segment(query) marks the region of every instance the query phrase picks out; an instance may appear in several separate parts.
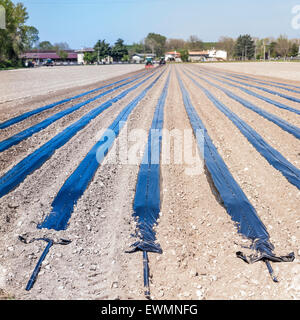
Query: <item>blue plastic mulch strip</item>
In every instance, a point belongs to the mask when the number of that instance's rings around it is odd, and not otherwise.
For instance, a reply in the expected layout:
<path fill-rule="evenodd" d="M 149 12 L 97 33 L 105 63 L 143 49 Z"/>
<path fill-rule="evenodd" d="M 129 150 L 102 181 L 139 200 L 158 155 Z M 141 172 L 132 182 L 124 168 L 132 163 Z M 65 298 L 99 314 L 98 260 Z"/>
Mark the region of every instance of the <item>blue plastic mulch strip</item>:
<path fill-rule="evenodd" d="M 39 148 L 22 160 L 0 178 L 0 198 L 7 194 L 16 187 L 30 174 L 40 167 L 44 162 L 50 158 L 55 151 L 69 141 L 74 135 L 85 127 L 92 120 L 102 113 L 105 110 L 112 106 L 116 102 L 123 98 L 130 92 L 137 88 L 155 75 L 157 71 L 133 86 L 125 90 L 115 97 L 107 101 L 91 111 L 65 129 Z"/>
<path fill-rule="evenodd" d="M 157 78 L 121 111 L 113 122 L 107 129 L 101 138 L 92 148 L 72 174 L 71 174 L 57 194 L 52 204 L 52 211 L 38 227 L 57 230 L 64 230 L 67 228 L 70 217 L 78 200 L 83 194 L 90 182 L 93 178 L 98 168 L 112 146 L 122 127 L 132 111 L 159 79 L 164 72 L 163 70 Z"/>
<path fill-rule="evenodd" d="M 0 142 L 0 152 L 2 152 L 26 139 L 36 133 L 46 128 L 51 124 L 67 115 L 72 113 L 78 110 L 84 106 L 92 102 L 97 100 L 106 95 L 117 90 L 122 87 L 136 81 L 144 76 L 144 74 L 130 81 L 124 83 L 106 91 L 96 96 L 85 101 L 70 107 L 53 115 L 38 123 L 18 133 L 7 139 Z"/>
<path fill-rule="evenodd" d="M 257 86 L 247 83 L 246 83 L 232 79 L 229 80 L 243 85 L 246 86 L 258 89 L 274 95 L 279 96 L 288 100 L 290 100 L 294 102 L 300 103 L 300 99 L 290 96 L 283 94 L 279 92 L 275 91 L 262 87 Z"/>
<path fill-rule="evenodd" d="M 227 74 L 233 76 L 237 76 L 242 77 L 246 79 L 250 79 L 263 82 L 266 83 L 276 84 L 286 86 L 288 87 L 300 89 L 300 86 L 297 86 L 290 84 L 279 82 L 267 80 L 259 79 L 257 78 L 244 75 L 225 72 L 223 72 L 221 73 Z"/>
<path fill-rule="evenodd" d="M 190 72 L 202 80 L 217 88 L 222 91 L 228 96 L 233 99 L 237 101 L 244 106 L 249 109 L 253 111 L 279 126 L 280 128 L 296 137 L 298 139 L 300 139 L 300 129 L 297 127 L 278 117 L 258 107 L 246 100 L 234 94 L 230 91 L 215 84 L 206 79 L 202 78 L 191 71 Z"/>
<path fill-rule="evenodd" d="M 170 73 L 169 73 L 155 110 L 151 127 L 149 132 L 147 144 L 145 148 L 144 155 L 141 164 L 137 180 L 135 196 L 133 206 L 133 216 L 137 224 L 135 237 L 139 239 L 132 245 L 133 249 L 126 252 L 131 253 L 139 250 L 143 252 L 143 265 L 145 296 L 150 299 L 149 265 L 148 256 L 148 252 L 162 253 L 161 246 L 156 241 L 156 235 L 153 228 L 157 223 L 157 219 L 159 218 L 160 206 L 160 160 L 163 124 L 164 118 L 164 109 L 170 78 Z"/>
<path fill-rule="evenodd" d="M 134 251 L 139 250 L 143 251 L 161 253 L 162 251 L 160 245 L 156 241 L 155 232 L 153 228 L 159 218 L 160 206 L 160 160 L 163 124 L 164 116 L 164 109 L 170 78 L 170 74 L 169 74 L 156 107 L 151 127 L 149 132 L 147 145 L 146 145 L 137 180 L 135 196 L 133 206 L 133 216 L 137 222 L 137 231 L 136 236 L 140 239 L 132 245 Z"/>
<path fill-rule="evenodd" d="M 252 244 L 251 248 L 257 251 L 261 256 L 248 260 L 240 251 L 237 256 L 250 263 L 261 260 L 269 264 L 268 260 L 273 261 L 294 261 L 294 254 L 292 253 L 284 257 L 276 257 L 273 252 L 274 247 L 269 240 L 269 235 L 264 225 L 258 216 L 254 208 L 238 184 L 233 177 L 225 163 L 211 140 L 203 123 L 192 104 L 188 93 L 182 82 L 177 72 L 177 77 L 179 82 L 186 111 L 195 135 L 202 131 L 204 138 L 204 146 L 198 143 L 199 153 L 204 155 L 204 162 L 212 178 L 214 184 L 219 194 L 228 213 L 236 224 L 239 233 L 252 240 Z M 274 281 L 278 281 L 272 274 L 273 272 L 270 266 L 269 271 Z"/>
<path fill-rule="evenodd" d="M 300 93 L 300 91 L 298 90 L 293 89 L 286 87 L 281 86 L 283 85 L 274 84 L 265 82 L 267 81 L 262 81 L 258 79 L 255 79 L 250 77 L 239 75 L 229 74 L 233 77 L 246 81 L 246 80 L 251 81 L 255 83 L 262 84 L 262 85 L 274 87 L 284 90 L 296 93 Z"/>
<path fill-rule="evenodd" d="M 258 93 L 255 92 L 247 89 L 243 87 L 236 85 L 230 82 L 218 79 L 217 77 L 224 79 L 226 79 L 232 81 L 230 78 L 219 75 L 215 75 L 215 76 L 208 72 L 201 70 L 203 72 L 209 77 L 213 78 L 214 79 L 219 82 L 228 84 L 229 86 L 237 88 L 242 91 L 250 95 L 258 98 L 264 101 L 282 109 L 284 109 L 297 114 L 300 115 L 300 110 L 288 106 L 284 104 L 266 97 L 258 94 Z"/>
<path fill-rule="evenodd" d="M 55 107 L 67 102 L 78 99 L 92 93 L 96 92 L 100 90 L 123 82 L 130 79 L 138 78 L 140 75 L 138 75 L 134 76 L 128 77 L 119 81 L 114 82 L 104 86 L 88 91 L 70 98 L 64 99 L 54 103 L 38 108 L 15 117 L 8 120 L 4 122 L 0 123 L 0 129 L 4 129 L 8 127 L 24 120 L 34 115 Z M 144 73 L 144 72 L 140 74 L 142 75 L 146 73 Z"/>
<path fill-rule="evenodd" d="M 231 76 L 245 81 L 247 80 L 256 83 L 268 86 L 274 87 L 288 91 L 296 93 L 300 93 L 300 91 L 278 85 L 267 83 L 266 82 L 251 78 L 252 77 L 247 77 L 239 75 L 235 75 L 231 74 Z"/>
<path fill-rule="evenodd" d="M 276 169 L 281 172 L 283 176 L 285 176 L 290 183 L 294 185 L 300 190 L 300 170 L 293 165 L 275 149 L 268 144 L 258 133 L 239 117 L 222 103 L 210 92 L 196 81 L 188 75 L 186 74 L 193 82 L 196 86 L 200 88 L 219 110 L 227 116 L 247 139 L 266 160 Z"/>

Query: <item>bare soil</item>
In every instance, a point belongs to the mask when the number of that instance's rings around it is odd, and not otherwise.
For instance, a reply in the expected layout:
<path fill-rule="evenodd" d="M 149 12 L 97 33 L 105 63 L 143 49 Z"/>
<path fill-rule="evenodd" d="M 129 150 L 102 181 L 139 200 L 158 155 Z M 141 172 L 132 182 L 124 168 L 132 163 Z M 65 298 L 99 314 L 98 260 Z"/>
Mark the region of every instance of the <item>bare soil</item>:
<path fill-rule="evenodd" d="M 30 175 L 14 190 L 0 199 L 0 298 L 31 299 L 144 299 L 142 252 L 129 254 L 125 252 L 135 240 L 131 237 L 136 227 L 131 214 L 139 166 L 146 141 L 141 129 L 148 133 L 155 108 L 169 72 L 171 76 L 164 112 L 164 129 L 182 131 L 191 129 L 176 75 L 177 71 L 190 95 L 193 104 L 224 161 L 254 207 L 269 233 L 277 255 L 284 255 L 295 251 L 295 260 L 291 263 L 272 263 L 274 270 L 280 281 L 275 284 L 270 277 L 265 264 L 260 262 L 249 265 L 236 257 L 236 252 L 249 242 L 237 233 L 237 229 L 220 200 L 205 165 L 198 174 L 192 174 L 194 166 L 186 162 L 176 164 L 173 157 L 177 152 L 172 141 L 170 164 L 161 164 L 161 211 L 156 230 L 157 239 L 163 250 L 163 255 L 149 253 L 151 298 L 156 299 L 198 299 L 202 300 L 221 299 L 300 299 L 300 221 L 299 216 L 300 192 L 263 158 L 234 125 L 183 72 L 187 70 L 199 71 L 204 65 L 170 65 L 164 74 L 133 111 L 115 144 L 116 151 L 128 133 L 136 132 L 129 142 L 132 154 L 138 155 L 136 164 L 126 164 L 118 158 L 114 163 L 112 150 L 98 169 L 92 181 L 76 205 L 67 229 L 59 232 L 36 228 L 51 210 L 51 203 L 65 181 L 100 137 L 101 130 L 107 128 L 122 109 L 153 81 L 154 77 L 101 114 L 62 147 L 36 171 Z M 188 73 L 254 129 L 271 145 L 298 168 L 300 161 L 300 150 L 298 140 L 272 123 L 228 97 L 220 90 Z M 56 134 L 81 117 L 94 107 L 125 90 L 127 86 L 56 122 L 47 128 L 1 154 L 0 169 L 2 174 Z M 43 93 L 39 96 L 12 101 L 0 104 L 0 119 L 5 119 L 74 94 L 71 88 L 51 94 Z M 25 245 L 17 239 L 20 234 L 30 238 L 44 236 L 73 240 L 68 246 L 55 245 L 51 248 L 32 290 L 27 292 L 25 286 L 46 243 L 38 241 Z M 202 77 L 231 91 L 267 111 L 299 127 L 300 123 L 299 116 L 250 96 L 225 84 L 221 84 L 202 73 Z M 71 105 L 69 103 L 24 121 L 1 132 L 3 139 L 22 130 Z M 113 79 L 74 89 L 75 94 L 97 87 Z M 300 108 L 297 104 L 273 95 L 271 99 L 281 99 L 287 105 Z M 274 70 L 272 76 L 274 81 L 282 70 L 272 64 Z M 287 80 L 282 77 L 279 81 L 300 85 L 295 81 Z M 190 144 L 196 149 L 195 138 L 191 135 Z M 138 149 L 134 149 L 138 140 L 142 141 Z M 217 69 L 210 64 L 204 68 Z M 129 76 L 125 74 L 114 80 Z M 298 96 L 289 91 L 288 95 Z M 261 95 L 269 96 L 261 91 Z"/>

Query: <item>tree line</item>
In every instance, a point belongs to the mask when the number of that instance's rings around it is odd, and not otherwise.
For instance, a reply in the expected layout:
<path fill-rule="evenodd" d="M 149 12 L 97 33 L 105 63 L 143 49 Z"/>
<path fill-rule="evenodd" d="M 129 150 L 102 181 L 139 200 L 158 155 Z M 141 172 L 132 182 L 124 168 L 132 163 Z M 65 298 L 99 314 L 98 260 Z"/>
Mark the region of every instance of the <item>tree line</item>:
<path fill-rule="evenodd" d="M 172 51 L 176 50 L 181 53 L 182 60 L 187 61 L 189 50 L 205 50 L 214 48 L 227 51 L 228 59 L 235 60 L 265 59 L 281 57 L 281 58 L 294 57 L 298 55 L 300 39 L 289 39 L 283 34 L 276 39 L 271 37 L 261 39 L 249 36 L 249 34 L 241 35 L 236 39 L 229 37 L 223 36 L 216 42 L 204 42 L 197 35 L 192 35 L 186 40 L 178 38 L 167 38 L 166 36 L 156 33 L 149 33 L 143 40 L 129 45 L 124 43 L 124 40 L 119 39 L 112 45 L 103 40 L 98 40 L 94 46 L 94 51 L 85 53 L 84 58 L 87 63 L 95 63 L 110 55 L 116 61 L 128 61 L 133 54 L 144 53 L 151 53 L 159 57 L 163 56 L 166 51 Z M 66 50 L 70 50 L 69 45 L 65 42 L 51 44 L 49 41 L 45 41 L 39 42 L 39 31 L 33 26 L 27 25 L 28 15 L 27 11 L 22 3 L 15 4 L 10 0 L 0 0 L 0 5 L 5 8 L 6 16 L 6 29 L 0 29 L 0 67 L 21 66 L 20 54 L 30 49 L 43 50 L 55 50 L 62 60 L 67 58 L 67 54 Z"/>
<path fill-rule="evenodd" d="M 103 40 L 99 40 L 94 47 L 95 51 L 93 54 L 87 53 L 87 61 L 92 62 L 97 61 L 97 53 L 100 49 L 100 59 L 110 54 L 116 61 L 127 61 L 132 54 L 145 53 L 150 53 L 154 54 L 158 57 L 162 56 L 167 52 L 176 50 L 180 53 L 182 61 L 188 61 L 189 51 L 197 51 L 208 50 L 213 48 L 219 50 L 225 50 L 229 60 L 244 60 L 280 58 L 296 57 L 299 51 L 300 39 L 288 39 L 287 36 L 281 35 L 277 38 L 271 37 L 261 39 L 249 36 L 249 34 L 241 35 L 236 39 L 229 37 L 223 36 L 216 42 L 204 42 L 197 35 L 192 35 L 186 40 L 178 38 L 168 38 L 160 34 L 153 33 L 149 33 L 146 38 L 139 42 L 131 45 L 125 45 L 123 39 L 118 39 L 114 46 L 111 46 Z"/>

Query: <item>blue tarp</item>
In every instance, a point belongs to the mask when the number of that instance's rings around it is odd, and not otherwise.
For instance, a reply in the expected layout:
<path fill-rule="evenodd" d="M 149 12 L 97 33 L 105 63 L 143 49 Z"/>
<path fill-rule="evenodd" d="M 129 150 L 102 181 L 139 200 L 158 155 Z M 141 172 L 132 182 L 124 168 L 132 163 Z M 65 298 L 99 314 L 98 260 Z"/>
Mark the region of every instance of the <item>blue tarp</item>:
<path fill-rule="evenodd" d="M 239 83 L 239 82 L 224 76 L 218 75 L 213 76 L 211 72 L 207 72 L 201 69 L 201 72 L 205 73 L 208 76 L 214 79 L 219 82 L 224 83 L 232 87 L 238 88 L 240 90 L 250 95 L 260 99 L 275 106 L 289 111 L 297 114 L 300 115 L 300 110 L 298 109 L 293 108 L 277 101 L 271 99 L 261 95 L 253 91 L 247 89 L 243 87 L 230 83 L 230 82 L 218 79 L 217 77 L 224 79 L 225 79 Z"/>
<path fill-rule="evenodd" d="M 239 102 L 240 104 L 253 111 L 279 126 L 280 128 L 296 137 L 298 139 L 300 139 L 300 130 L 299 128 L 280 118 L 258 107 L 246 100 L 236 95 L 230 91 L 215 84 L 199 76 L 197 76 L 201 79 L 205 81 L 211 85 L 221 90 L 222 91 L 231 98 Z M 194 73 L 190 71 L 193 75 Z"/>
<path fill-rule="evenodd" d="M 95 144 L 72 174 L 69 177 L 59 191 L 52 204 L 52 211 L 38 227 L 43 228 L 59 230 L 63 230 L 67 228 L 70 217 L 78 200 L 82 195 L 88 186 L 100 164 L 112 146 L 122 127 L 132 111 L 145 96 L 148 91 L 152 88 L 162 75 L 164 70 L 149 86 L 122 110 L 103 135 L 99 141 Z"/>
<path fill-rule="evenodd" d="M 138 176 L 133 207 L 134 212 L 133 215 L 137 222 L 137 235 L 140 239 L 135 243 L 133 245 L 133 251 L 138 250 L 161 253 L 161 248 L 156 242 L 154 227 L 159 216 L 160 208 L 160 159 L 163 123 L 164 117 L 164 107 L 169 85 L 170 75 L 169 74 L 155 110 L 151 127 L 149 132 L 148 139 Z"/>
<path fill-rule="evenodd" d="M 229 170 L 213 143 L 203 123 L 192 104 L 188 93 L 183 83 L 178 74 L 177 74 L 186 110 L 195 135 L 202 130 L 204 137 L 204 146 L 198 144 L 200 154 L 204 154 L 204 158 L 205 164 L 210 174 L 214 184 L 220 196 L 227 211 L 237 226 L 238 232 L 252 241 L 252 248 L 261 254 L 255 261 L 261 260 L 265 261 L 279 259 L 276 261 L 292 261 L 294 258 L 293 254 L 283 258 L 277 257 L 272 252 L 274 248 L 269 239 L 269 235 L 266 228 L 258 216 L 254 208 L 238 184 L 233 177 Z M 249 261 L 240 252 L 238 257 L 243 257 L 245 261 Z M 274 276 L 273 281 L 277 281 Z M 272 268 L 270 272 L 272 276 Z M 266 264 L 269 266 L 269 262 Z"/>
<path fill-rule="evenodd" d="M 200 88 L 219 110 L 225 114 L 235 125 L 240 131 L 256 149 L 271 165 L 282 173 L 287 179 L 291 183 L 300 189 L 300 170 L 293 165 L 285 158 L 275 149 L 268 144 L 258 133 L 239 117 L 222 103 L 211 93 L 205 88 L 192 78 L 188 76 L 195 84 L 196 86 Z M 202 80 L 206 80 L 200 77 Z"/>
<path fill-rule="evenodd" d="M 44 162 L 50 158 L 55 151 L 66 143 L 78 132 L 91 122 L 91 120 L 95 118 L 114 103 L 125 97 L 130 92 L 134 90 L 151 78 L 156 73 L 153 73 L 142 81 L 127 89 L 115 97 L 102 104 L 85 115 L 80 119 L 65 129 L 39 148 L 25 158 L 16 165 L 0 178 L 0 197 L 5 195 L 17 186 L 30 174 L 40 167 Z"/>
<path fill-rule="evenodd" d="M 46 128 L 51 124 L 67 115 L 72 113 L 78 110 L 84 106 L 94 101 L 95 101 L 108 94 L 139 79 L 144 75 L 138 77 L 133 80 L 126 82 L 102 93 L 96 96 L 85 101 L 70 107 L 55 114 L 47 118 L 39 123 L 28 128 L 18 133 L 7 139 L 0 142 L 0 152 L 4 151 L 12 146 L 17 144 L 36 133 Z"/>

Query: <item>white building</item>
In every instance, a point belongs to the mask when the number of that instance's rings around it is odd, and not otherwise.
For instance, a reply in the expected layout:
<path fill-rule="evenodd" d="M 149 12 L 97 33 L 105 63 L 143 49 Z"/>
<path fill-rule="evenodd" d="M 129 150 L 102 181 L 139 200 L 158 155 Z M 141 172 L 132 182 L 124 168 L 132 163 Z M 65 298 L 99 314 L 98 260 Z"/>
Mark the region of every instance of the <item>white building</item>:
<path fill-rule="evenodd" d="M 219 50 L 211 49 L 213 50 L 195 51 L 189 51 L 189 61 L 193 62 L 208 61 L 226 61 L 227 59 L 227 52 L 223 50 Z"/>
<path fill-rule="evenodd" d="M 144 60 L 144 58 L 138 55 L 134 55 L 131 59 L 133 63 L 137 63 L 138 64 L 142 63 Z"/>
<path fill-rule="evenodd" d="M 78 64 L 82 64 L 86 63 L 84 61 L 84 53 L 87 52 L 94 52 L 94 49 L 92 48 L 84 48 L 82 49 L 74 51 L 77 53 L 77 60 Z"/>
<path fill-rule="evenodd" d="M 218 50 L 212 49 L 214 50 L 209 50 L 208 52 L 209 54 L 209 58 L 214 58 L 221 60 L 225 60 L 223 61 L 227 60 L 227 52 L 223 50 Z"/>

